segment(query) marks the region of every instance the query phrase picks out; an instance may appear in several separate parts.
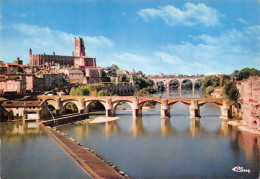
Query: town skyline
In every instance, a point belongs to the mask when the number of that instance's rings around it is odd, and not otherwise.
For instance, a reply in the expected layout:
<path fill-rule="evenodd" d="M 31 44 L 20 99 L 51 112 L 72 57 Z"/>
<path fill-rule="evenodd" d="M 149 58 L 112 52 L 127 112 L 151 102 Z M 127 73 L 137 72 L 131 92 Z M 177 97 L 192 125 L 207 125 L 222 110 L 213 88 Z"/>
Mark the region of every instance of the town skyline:
<path fill-rule="evenodd" d="M 1 1 L 1 23 L 0 60 L 8 63 L 13 62 L 18 56 L 25 64 L 29 62 L 29 49 L 31 48 L 34 54 L 50 54 L 65 55 L 72 56 L 74 37 L 81 37 L 85 40 L 86 55 L 97 58 L 97 66 L 106 67 L 116 63 L 120 69 L 142 71 L 146 74 L 155 74 L 159 73 L 170 74 L 178 73 L 185 74 L 202 74 L 218 72 L 230 74 L 235 70 L 240 70 L 246 67 L 259 68 L 260 64 L 260 26 L 258 17 L 260 16 L 260 2 L 256 0 L 242 1 L 197 1 L 152 1 L 93 1 L 32 1 L 28 0 L 18 1 Z"/>

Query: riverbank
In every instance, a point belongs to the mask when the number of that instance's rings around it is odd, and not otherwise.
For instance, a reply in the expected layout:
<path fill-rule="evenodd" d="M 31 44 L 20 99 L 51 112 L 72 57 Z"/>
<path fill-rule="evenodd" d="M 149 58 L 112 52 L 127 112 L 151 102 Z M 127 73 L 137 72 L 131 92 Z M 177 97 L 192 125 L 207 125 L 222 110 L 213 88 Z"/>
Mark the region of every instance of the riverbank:
<path fill-rule="evenodd" d="M 129 178 L 128 176 L 124 174 L 124 172 L 118 170 L 116 166 L 108 162 L 103 160 L 98 156 L 88 149 L 84 147 L 72 138 L 69 138 L 64 134 L 60 132 L 53 129 L 53 128 L 42 125 L 44 131 L 58 143 L 80 166 L 87 174 L 93 178 Z"/>
<path fill-rule="evenodd" d="M 228 121 L 227 124 L 237 127 L 239 130 L 251 133 L 251 134 L 260 135 L 260 131 L 256 129 L 249 128 L 248 126 L 242 124 L 242 121 L 238 120 L 231 120 L 233 121 Z"/>

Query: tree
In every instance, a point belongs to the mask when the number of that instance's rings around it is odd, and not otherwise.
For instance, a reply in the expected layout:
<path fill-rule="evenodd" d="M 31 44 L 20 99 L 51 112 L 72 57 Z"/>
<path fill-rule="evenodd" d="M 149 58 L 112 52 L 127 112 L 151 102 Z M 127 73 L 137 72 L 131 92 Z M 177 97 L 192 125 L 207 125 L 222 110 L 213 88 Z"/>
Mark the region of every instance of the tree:
<path fill-rule="evenodd" d="M 134 96 L 141 96 L 145 97 L 149 96 L 150 93 L 149 92 L 146 88 L 143 88 L 143 89 L 135 91 Z"/>
<path fill-rule="evenodd" d="M 214 87 L 212 86 L 208 86 L 206 89 L 206 94 L 209 95 L 214 91 Z"/>
<path fill-rule="evenodd" d="M 75 113 L 78 112 L 78 108 L 77 107 L 74 103 L 70 102 L 67 104 L 66 105 L 65 110 L 67 114 Z"/>
<path fill-rule="evenodd" d="M 236 87 L 236 83 L 232 81 L 231 81 L 224 87 L 224 91 L 226 95 L 227 95 L 229 99 L 235 101 L 237 100 L 239 96 L 239 92 Z"/>
<path fill-rule="evenodd" d="M 236 71 L 236 80 L 241 80 L 249 78 L 251 76 L 260 76 L 260 71 L 254 68 L 249 68 L 247 67 L 245 68 L 240 71 Z"/>
<path fill-rule="evenodd" d="M 208 76 L 203 80 L 202 85 L 202 89 L 204 90 L 209 86 L 211 86 L 216 87 L 220 85 L 220 81 L 219 77 L 215 76 Z"/>
<path fill-rule="evenodd" d="M 76 88 L 73 87 L 70 92 L 70 95 L 85 96 L 83 95 L 89 96 L 87 95 L 92 96 L 108 96 L 110 95 L 109 92 L 103 84 L 89 84 L 87 85 L 82 85 Z"/>
<path fill-rule="evenodd" d="M 118 66 L 115 64 L 111 64 L 113 65 L 104 69 L 108 71 L 108 76 L 116 77 L 117 76 L 116 72 L 118 71 L 116 70 L 120 70 Z"/>

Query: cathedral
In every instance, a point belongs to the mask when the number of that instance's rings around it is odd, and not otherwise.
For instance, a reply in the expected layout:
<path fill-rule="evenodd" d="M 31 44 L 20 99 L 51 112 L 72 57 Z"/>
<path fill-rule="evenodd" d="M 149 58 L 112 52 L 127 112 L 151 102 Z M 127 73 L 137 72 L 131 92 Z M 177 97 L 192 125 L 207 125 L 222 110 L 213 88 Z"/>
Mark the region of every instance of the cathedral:
<path fill-rule="evenodd" d="M 54 51 L 52 55 L 40 54 L 32 54 L 32 50 L 30 49 L 29 51 L 30 65 L 41 66 L 42 68 L 46 68 L 51 69 L 51 67 L 55 66 L 59 69 L 65 69 L 71 67 L 77 67 L 83 71 L 85 75 L 88 82 L 89 83 L 98 83 L 102 81 L 102 73 L 101 68 L 97 68 L 96 65 L 96 58 L 86 56 L 85 51 L 84 43 L 83 39 L 79 37 L 77 39 L 75 36 L 75 48 L 73 53 L 72 51 L 72 56 L 67 56 L 55 55 Z"/>

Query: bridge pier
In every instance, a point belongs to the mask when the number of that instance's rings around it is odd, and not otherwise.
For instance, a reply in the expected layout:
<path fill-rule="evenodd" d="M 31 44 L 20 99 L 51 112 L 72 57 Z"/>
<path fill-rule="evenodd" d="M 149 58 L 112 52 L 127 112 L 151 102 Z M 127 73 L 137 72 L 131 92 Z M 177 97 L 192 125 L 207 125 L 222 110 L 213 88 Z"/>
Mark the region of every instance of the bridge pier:
<path fill-rule="evenodd" d="M 132 110 L 133 118 L 143 117 L 142 116 L 142 110 L 140 109 L 134 109 Z"/>
<path fill-rule="evenodd" d="M 80 110 L 79 108 L 78 113 L 82 113 L 81 114 L 85 112 L 86 112 L 86 108 L 84 99 L 82 97 L 80 100 Z"/>
<path fill-rule="evenodd" d="M 200 119 L 198 118 L 202 117 L 200 115 L 200 108 L 198 104 L 198 101 L 196 100 L 192 100 L 190 106 L 189 104 L 190 114 L 190 118 Z"/>
<path fill-rule="evenodd" d="M 132 107 L 131 105 L 133 117 L 134 118 L 142 117 L 142 109 L 140 108 L 139 101 L 137 98 L 134 98 L 133 103 Z"/>
<path fill-rule="evenodd" d="M 224 104 L 220 107 L 221 111 L 221 117 L 223 120 L 227 120 L 232 117 L 231 115 L 231 111 L 230 106 L 226 105 L 228 104 L 224 102 Z"/>
<path fill-rule="evenodd" d="M 168 104 L 168 100 L 164 100 L 162 101 L 161 110 L 161 118 L 170 118 L 170 109 Z"/>
<path fill-rule="evenodd" d="M 113 109 L 106 109 L 106 117 L 115 117 L 116 115 L 115 114 L 115 110 Z"/>
<path fill-rule="evenodd" d="M 161 118 L 170 118 L 170 109 L 161 109 Z"/>
<path fill-rule="evenodd" d="M 56 115 L 61 115 L 65 113 L 65 108 L 62 106 L 61 101 L 61 97 L 58 97 L 60 98 L 56 98 L 58 99 L 56 100 L 58 108 L 57 107 L 56 111 L 58 114 Z"/>
<path fill-rule="evenodd" d="M 106 106 L 105 104 L 106 112 L 106 117 L 114 117 L 115 115 L 115 108 L 114 110 L 112 102 L 111 98 L 110 98 L 106 100 Z"/>

